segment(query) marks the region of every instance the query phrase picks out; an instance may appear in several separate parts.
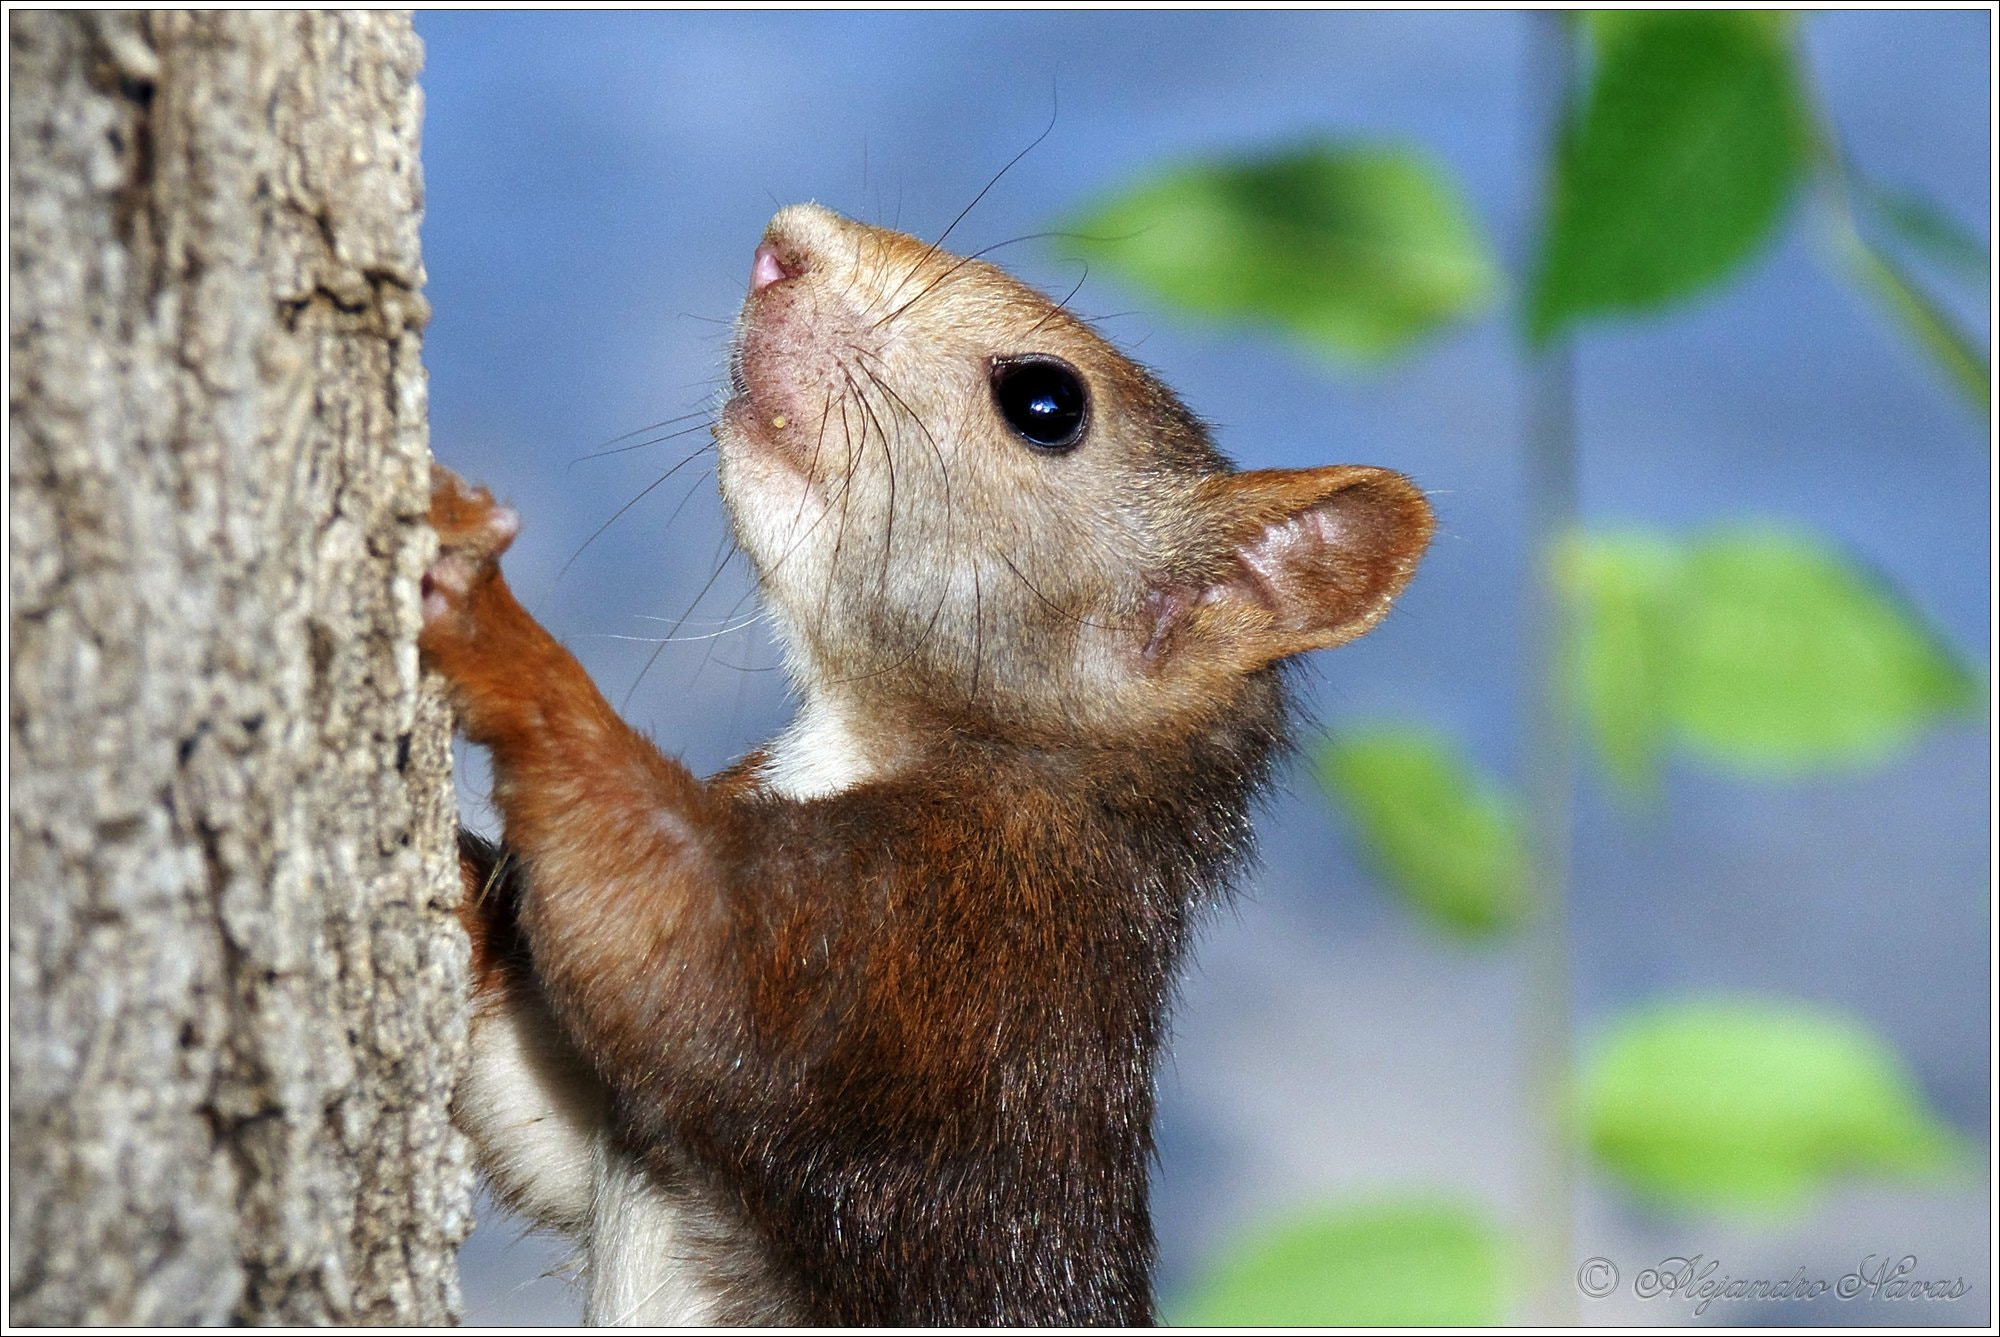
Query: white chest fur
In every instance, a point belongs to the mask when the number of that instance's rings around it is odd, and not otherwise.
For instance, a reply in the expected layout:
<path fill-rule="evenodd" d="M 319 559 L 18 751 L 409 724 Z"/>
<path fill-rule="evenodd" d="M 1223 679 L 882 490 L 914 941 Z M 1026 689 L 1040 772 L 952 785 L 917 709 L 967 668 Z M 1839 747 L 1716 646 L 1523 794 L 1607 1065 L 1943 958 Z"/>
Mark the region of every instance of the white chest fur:
<path fill-rule="evenodd" d="M 848 711 L 837 704 L 814 702 L 803 708 L 793 722 L 769 747 L 760 776 L 767 788 L 782 796 L 802 801 L 830 796 L 882 774 L 887 768 L 880 739 L 856 727 Z"/>
<path fill-rule="evenodd" d="M 601 1138 L 588 1242 L 585 1323 L 595 1326 L 711 1326 L 721 1321 L 719 1288 L 702 1262 L 692 1232 L 694 1214 L 689 1203 L 678 1202 L 629 1154 Z"/>

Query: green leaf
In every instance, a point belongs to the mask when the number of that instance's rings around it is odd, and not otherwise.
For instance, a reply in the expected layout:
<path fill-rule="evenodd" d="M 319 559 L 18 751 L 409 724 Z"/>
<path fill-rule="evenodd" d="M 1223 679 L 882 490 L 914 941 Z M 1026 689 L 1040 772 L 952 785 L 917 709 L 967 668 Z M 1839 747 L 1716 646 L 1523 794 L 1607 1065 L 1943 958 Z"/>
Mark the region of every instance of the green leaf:
<path fill-rule="evenodd" d="M 1990 361 L 1928 295 L 1924 293 L 1890 257 L 1851 231 L 1843 233 L 1841 250 L 1849 268 L 1864 289 L 1881 303 L 1943 372 L 1975 411 L 1985 418 L 1991 410 Z"/>
<path fill-rule="evenodd" d="M 1509 796 L 1474 772 L 1440 736 L 1420 728 L 1379 728 L 1328 740 L 1319 753 L 1316 770 L 1323 786 L 1345 804 L 1365 857 L 1401 896 L 1437 925 L 1466 937 L 1488 936 L 1512 927 L 1522 918 L 1528 905 L 1526 859 L 1519 815 Z"/>
<path fill-rule="evenodd" d="M 1195 315 L 1218 320 L 1272 322 L 1319 349 L 1351 358 L 1385 360 L 1428 334 L 1483 307 L 1494 293 L 1498 274 L 1478 227 L 1445 173 L 1426 155 L 1407 149 L 1318 141 L 1295 151 L 1250 159 L 1200 161 L 1157 175 L 1097 205 L 1070 225 L 1078 251 Z"/>
<path fill-rule="evenodd" d="M 1559 581 L 1575 608 L 1577 645 L 1574 669 L 1584 717 L 1594 734 L 1607 771 L 1630 791 L 1648 792 L 1656 788 L 1659 760 L 1669 732 L 1667 675 L 1671 664 L 1669 609 L 1678 587 L 1682 555 L 1665 541 L 1632 536 L 1618 541 L 1576 541 L 1559 554 Z"/>
<path fill-rule="evenodd" d="M 1869 571 L 1809 536 L 1769 526 L 1730 528 L 1684 544 L 1636 533 L 1581 537 L 1565 559 L 1562 582 L 1574 604 L 1578 683 L 1586 716 L 1610 773 L 1641 787 L 1648 781 L 1666 734 L 1712 760 L 1755 772 L 1783 774 L 1877 761 L 1935 722 L 1975 709 L 1984 697 L 1983 685 L 1924 620 Z"/>
<path fill-rule="evenodd" d="M 1580 1076 L 1583 1129 L 1594 1155 L 1633 1191 L 1667 1205 L 1757 1212 L 1787 1209 L 1837 1175 L 1856 1173 L 1909 1176 L 1938 1172 L 1962 1155 L 1963 1140 L 1932 1113 L 1896 1055 L 1878 1039 L 1840 1017 L 1784 1001 L 1696 1000 L 1661 1005 L 1619 1021 Z"/>
<path fill-rule="evenodd" d="M 1266 1228 L 1234 1247 L 1182 1301 L 1169 1307 L 1169 1322 L 1189 1326 L 1486 1326 L 1502 1322 L 1504 1303 L 1502 1251 L 1491 1228 L 1475 1213 L 1450 1203 L 1422 1199 L 1310 1214 Z"/>
<path fill-rule="evenodd" d="M 1785 24 L 1767 15 L 1737 11 L 1633 11 L 1596 15 L 1589 24 L 1597 65 L 1586 98 L 1565 126 L 1528 314 L 1530 339 L 1542 343 L 1578 317 L 1654 310 L 1720 280 L 1754 253 L 1780 222 L 1802 172 L 1810 142 Z"/>
<path fill-rule="evenodd" d="M 1614 44 L 1628 40 L 1646 40 L 1652 29 L 1651 17 L 1658 12 L 1641 9 L 1579 11 L 1588 35 L 1600 54 Z M 1746 11 L 1735 11 L 1741 22 L 1763 27 L 1768 35 L 1780 40 L 1788 40 L 1797 27 L 1798 13 L 1791 11 Z"/>
<path fill-rule="evenodd" d="M 1833 762 L 1878 760 L 1939 717 L 1973 708 L 1983 694 L 1980 683 L 1907 605 L 1861 567 L 1808 537 L 1773 529 L 1742 529 L 1720 533 L 1693 546 L 1688 553 L 1685 597 L 1680 602 L 1670 711 L 1683 738 L 1716 758 L 1759 769 L 1792 770 Z"/>

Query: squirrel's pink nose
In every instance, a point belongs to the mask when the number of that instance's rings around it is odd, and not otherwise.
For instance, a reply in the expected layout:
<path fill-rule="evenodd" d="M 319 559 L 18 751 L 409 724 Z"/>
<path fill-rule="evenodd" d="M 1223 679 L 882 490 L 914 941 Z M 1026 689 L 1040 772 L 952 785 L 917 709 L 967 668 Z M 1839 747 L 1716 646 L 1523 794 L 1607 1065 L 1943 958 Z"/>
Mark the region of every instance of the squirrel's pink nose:
<path fill-rule="evenodd" d="M 770 242 L 764 242 L 758 246 L 754 254 L 750 285 L 752 293 L 760 291 L 791 276 L 779 258 L 778 248 Z"/>

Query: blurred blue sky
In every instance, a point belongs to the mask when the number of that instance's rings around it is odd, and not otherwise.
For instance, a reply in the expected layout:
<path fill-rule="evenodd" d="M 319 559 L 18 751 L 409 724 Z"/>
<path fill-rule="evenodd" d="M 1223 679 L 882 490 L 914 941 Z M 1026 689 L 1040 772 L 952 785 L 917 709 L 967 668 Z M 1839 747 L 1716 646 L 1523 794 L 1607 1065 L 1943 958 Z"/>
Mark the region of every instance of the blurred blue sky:
<path fill-rule="evenodd" d="M 1516 272 L 1534 225 L 1541 148 L 1527 76 L 1531 21 L 1509 12 L 423 14 L 432 441 L 437 456 L 520 503 L 527 526 L 509 561 L 517 589 L 620 701 L 652 647 L 614 638 L 661 636 L 712 574 L 722 531 L 719 501 L 692 464 L 577 554 L 596 528 L 705 436 L 582 463 L 607 437 L 714 405 L 728 331 L 765 218 L 800 198 L 934 237 L 1058 111 L 1053 131 L 958 226 L 955 250 L 1021 238 L 1167 159 L 1271 147 L 1315 132 L 1408 141 L 1442 158 Z M 1509 950 L 1440 944 L 1358 869 L 1338 820 L 1300 774 L 1263 820 L 1266 866 L 1250 899 L 1213 928 L 1179 1014 L 1177 1058 L 1165 1075 L 1158 1210 L 1168 1288 L 1239 1227 L 1286 1207 L 1440 1186 L 1511 1222 L 1521 1208 L 1512 1004 L 1521 981 Z M 1901 1049 L 1933 1102 L 1982 1143 L 1989 1115 L 1988 730 L 1940 731 L 1880 770 L 1781 786 L 1676 765 L 1660 805 L 1633 809 L 1585 772 L 1576 855 L 1576 982 L 1584 1040 L 1621 1007 L 1691 989 L 1804 997 L 1858 1016 Z M 1816 526 L 1875 563 L 1973 662 L 1988 662 L 1991 515 L 1987 431 L 1876 310 L 1821 263 L 1802 211 L 1779 243 L 1726 290 L 1661 320 L 1590 328 L 1577 352 L 1584 511 L 1592 523 L 1684 528 L 1751 514 Z M 1405 469 L 1434 493 L 1442 534 L 1408 598 L 1381 630 L 1315 665 L 1316 705 L 1325 723 L 1413 717 L 1446 728 L 1495 774 L 1518 773 L 1521 360 L 1505 310 L 1365 376 L 1326 365 L 1268 335 L 1198 328 L 1093 275 L 1072 304 L 1178 388 L 1247 466 L 1367 462 Z M 1805 20 L 1803 41 L 1832 118 L 1862 169 L 1920 191 L 1981 236 L 1991 209 L 1988 13 L 1822 13 Z M 1964 1302 L 1916 1321 L 1984 1322 L 1989 1197 L 1970 1180 L 1931 1189 L 1843 1188 L 1796 1220 L 1757 1225 L 1647 1216 L 1601 1184 L 1584 1201 L 1578 1253 L 1633 1259 L 1693 1240 L 1743 1275 L 1854 1266 L 1861 1252 L 1903 1251 L 1979 1282 Z M 768 738 L 787 714 L 774 651 L 759 628 L 666 648 L 631 698 L 629 714 L 701 771 Z M 468 1318 L 516 1322 L 575 1313 L 553 1283 L 528 1284 L 542 1254 L 487 1229 L 467 1255 Z M 1060 293 L 1081 273 L 1055 243 L 1022 241 L 993 258 Z M 684 635 L 748 609 L 740 561 L 717 579 Z M 1661 1322 L 1686 1317 L 1613 1299 L 1584 1311 L 1592 1322 Z M 1730 1312 L 1723 1321 L 1872 1321 L 1866 1311 Z M 1960 308 L 1975 329 L 1987 316 L 1976 295 Z"/>

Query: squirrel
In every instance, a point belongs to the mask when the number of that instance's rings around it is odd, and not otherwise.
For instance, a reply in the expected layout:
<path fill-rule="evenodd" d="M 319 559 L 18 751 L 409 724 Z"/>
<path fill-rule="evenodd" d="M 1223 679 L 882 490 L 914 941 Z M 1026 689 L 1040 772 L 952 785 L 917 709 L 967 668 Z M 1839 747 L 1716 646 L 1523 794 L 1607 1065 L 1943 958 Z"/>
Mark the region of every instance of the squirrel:
<path fill-rule="evenodd" d="M 573 657 L 515 601 L 497 566 L 520 521 L 488 493 L 436 467 L 430 513 L 441 551 L 424 578 L 421 654 L 444 679 L 465 737 L 490 750 L 504 846 L 462 836 L 466 926 L 473 943 L 473 1057 L 455 1108 L 501 1198 L 582 1247 L 588 1322 L 853 1325 L 1146 1324 L 1155 1320 L 1148 1188 L 1155 1082 L 1173 981 L 1203 911 L 1228 892 L 1250 853 L 1250 805 L 1288 748 L 1287 659 L 1352 639 L 1379 622 L 1411 577 L 1433 529 L 1425 495 L 1400 473 L 1358 466 L 1238 471 L 1170 390 L 1065 309 L 991 265 L 806 204 L 779 211 L 755 251 L 715 433 L 721 494 L 781 638 L 799 710 L 775 741 L 703 781 L 617 716 Z"/>

